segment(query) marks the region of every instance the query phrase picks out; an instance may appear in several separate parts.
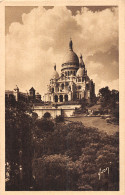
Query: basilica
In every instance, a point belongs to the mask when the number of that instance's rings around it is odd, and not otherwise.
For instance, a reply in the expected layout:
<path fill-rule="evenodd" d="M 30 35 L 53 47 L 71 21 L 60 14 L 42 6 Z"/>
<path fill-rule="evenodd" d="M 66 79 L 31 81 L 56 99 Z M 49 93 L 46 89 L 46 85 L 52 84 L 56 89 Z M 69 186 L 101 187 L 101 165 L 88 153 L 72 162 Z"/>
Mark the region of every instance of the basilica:
<path fill-rule="evenodd" d="M 63 64 L 61 66 L 61 74 L 59 75 L 56 69 L 56 65 L 54 66 L 54 70 L 50 80 L 50 84 L 47 87 L 47 94 L 46 92 L 44 101 L 60 103 L 59 102 L 75 101 L 83 99 L 87 100 L 89 103 L 95 95 L 95 85 L 92 80 L 91 80 L 87 74 L 87 71 L 85 65 L 83 61 L 82 55 L 81 54 L 79 59 L 77 55 L 74 51 L 73 48 L 73 43 L 71 39 L 70 38 L 69 47 L 69 48 L 65 55 Z"/>

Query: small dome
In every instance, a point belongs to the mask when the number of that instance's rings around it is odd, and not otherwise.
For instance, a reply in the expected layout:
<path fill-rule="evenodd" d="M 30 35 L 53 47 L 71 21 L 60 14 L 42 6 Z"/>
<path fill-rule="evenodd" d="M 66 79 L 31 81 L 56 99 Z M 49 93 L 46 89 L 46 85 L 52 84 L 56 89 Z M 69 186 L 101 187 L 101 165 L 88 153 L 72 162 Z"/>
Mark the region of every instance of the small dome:
<path fill-rule="evenodd" d="M 54 70 L 52 75 L 51 78 L 54 79 L 58 79 L 59 77 L 59 75 L 57 71 L 56 70 L 56 63 L 54 66 Z"/>
<path fill-rule="evenodd" d="M 76 75 L 78 77 L 83 77 L 84 75 L 84 69 L 81 67 L 80 67 L 77 72 Z"/>
<path fill-rule="evenodd" d="M 85 68 L 85 65 L 83 61 L 82 55 L 80 55 L 79 64 L 79 66 Z"/>
<path fill-rule="evenodd" d="M 58 79 L 59 77 L 59 75 L 57 71 L 55 70 L 54 70 L 52 75 L 51 78 L 54 79 Z"/>

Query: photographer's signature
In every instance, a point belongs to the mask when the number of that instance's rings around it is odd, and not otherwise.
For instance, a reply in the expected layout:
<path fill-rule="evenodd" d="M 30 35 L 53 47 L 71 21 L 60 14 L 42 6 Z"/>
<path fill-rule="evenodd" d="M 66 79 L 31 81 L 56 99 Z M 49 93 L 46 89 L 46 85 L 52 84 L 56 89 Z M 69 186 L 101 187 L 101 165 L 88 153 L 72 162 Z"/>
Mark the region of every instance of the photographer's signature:
<path fill-rule="evenodd" d="M 104 172 L 108 172 L 108 176 L 109 174 L 109 167 L 105 167 L 107 168 L 101 170 L 101 168 L 100 168 L 98 173 L 99 177 L 99 181 L 101 178 L 101 174 L 106 173 Z"/>

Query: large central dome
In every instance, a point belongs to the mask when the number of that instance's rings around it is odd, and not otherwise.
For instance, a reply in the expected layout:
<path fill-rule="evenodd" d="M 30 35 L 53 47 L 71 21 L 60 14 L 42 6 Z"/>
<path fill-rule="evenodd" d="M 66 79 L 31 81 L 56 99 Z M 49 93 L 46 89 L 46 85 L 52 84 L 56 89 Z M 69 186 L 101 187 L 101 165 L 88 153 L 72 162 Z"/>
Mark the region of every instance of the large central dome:
<path fill-rule="evenodd" d="M 76 54 L 73 50 L 73 45 L 72 40 L 70 40 L 69 45 L 69 49 L 64 57 L 63 64 L 67 63 L 65 64 L 70 63 L 76 64 L 74 63 L 79 64 L 79 60 L 77 55 Z"/>
<path fill-rule="evenodd" d="M 71 63 L 76 64 L 74 63 L 78 64 L 79 62 L 79 61 L 78 57 L 73 50 L 69 50 L 64 57 L 64 62 L 62 63 Z"/>
<path fill-rule="evenodd" d="M 69 68 L 71 69 L 72 68 L 77 70 L 79 67 L 79 61 L 78 57 L 74 51 L 73 50 L 73 45 L 72 40 L 70 40 L 69 45 L 69 49 L 64 57 L 62 66 L 62 70 Z"/>

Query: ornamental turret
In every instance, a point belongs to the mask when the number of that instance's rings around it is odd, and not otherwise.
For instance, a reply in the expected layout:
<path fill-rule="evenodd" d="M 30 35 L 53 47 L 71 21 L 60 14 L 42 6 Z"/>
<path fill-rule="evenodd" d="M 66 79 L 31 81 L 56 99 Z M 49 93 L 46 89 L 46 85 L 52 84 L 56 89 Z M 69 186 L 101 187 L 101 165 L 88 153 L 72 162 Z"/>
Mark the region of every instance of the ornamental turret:
<path fill-rule="evenodd" d="M 83 77 L 85 74 L 85 65 L 82 58 L 82 55 L 80 55 L 79 66 L 79 68 L 76 75 L 78 77 Z"/>
<path fill-rule="evenodd" d="M 69 48 L 69 50 L 73 51 L 73 43 L 70 37 Z"/>
<path fill-rule="evenodd" d="M 57 71 L 56 70 L 56 63 L 54 66 L 54 69 L 51 79 L 58 79 L 59 77 L 59 75 Z"/>
<path fill-rule="evenodd" d="M 83 61 L 82 55 L 81 53 L 79 63 L 79 67 L 81 67 L 85 69 L 85 65 Z"/>

